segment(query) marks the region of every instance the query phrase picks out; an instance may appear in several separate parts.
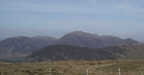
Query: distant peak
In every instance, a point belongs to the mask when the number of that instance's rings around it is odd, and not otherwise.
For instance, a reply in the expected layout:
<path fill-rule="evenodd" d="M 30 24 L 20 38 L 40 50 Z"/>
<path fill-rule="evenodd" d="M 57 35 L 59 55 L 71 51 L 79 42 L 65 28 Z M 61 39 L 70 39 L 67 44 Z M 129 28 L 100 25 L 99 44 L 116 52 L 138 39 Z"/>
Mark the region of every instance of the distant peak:
<path fill-rule="evenodd" d="M 69 33 L 86 33 L 88 32 L 80 31 L 74 31 L 72 32 Z"/>
<path fill-rule="evenodd" d="M 69 33 L 68 33 L 61 38 L 61 39 L 70 38 L 79 37 L 84 38 L 82 37 L 89 38 L 98 38 L 100 36 L 98 35 L 87 32 L 79 31 L 74 31 Z"/>
<path fill-rule="evenodd" d="M 74 31 L 67 34 L 72 35 L 95 35 L 96 37 L 96 34 L 88 33 L 90 32 L 78 31 Z M 97 36 L 98 36 L 98 35 L 97 34 Z"/>

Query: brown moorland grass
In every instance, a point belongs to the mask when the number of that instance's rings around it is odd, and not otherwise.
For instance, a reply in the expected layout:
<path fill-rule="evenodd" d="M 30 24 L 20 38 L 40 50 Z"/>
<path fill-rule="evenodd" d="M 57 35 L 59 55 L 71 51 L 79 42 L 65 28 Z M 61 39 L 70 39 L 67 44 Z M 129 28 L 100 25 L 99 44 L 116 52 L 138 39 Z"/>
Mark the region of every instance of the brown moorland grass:
<path fill-rule="evenodd" d="M 28 62 L 16 63 L 0 62 L 0 75 L 117 75 L 119 74 L 119 70 L 118 70 L 120 67 L 120 71 L 121 75 L 144 75 L 144 61 L 142 60 L 113 60 L 95 61 L 84 61 L 82 60 L 78 61 L 71 60 L 67 61 L 62 61 L 40 62 Z"/>

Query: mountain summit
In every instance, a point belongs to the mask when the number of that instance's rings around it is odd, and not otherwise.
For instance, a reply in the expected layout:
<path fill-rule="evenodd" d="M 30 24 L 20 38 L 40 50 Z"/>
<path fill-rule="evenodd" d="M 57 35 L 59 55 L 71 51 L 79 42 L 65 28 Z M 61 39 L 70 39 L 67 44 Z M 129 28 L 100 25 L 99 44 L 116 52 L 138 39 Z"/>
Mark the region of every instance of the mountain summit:
<path fill-rule="evenodd" d="M 78 46 L 85 47 L 89 47 L 94 48 L 95 47 L 99 48 L 103 47 L 103 44 L 101 40 L 100 40 L 98 35 L 95 35 L 90 33 L 79 31 L 76 31 L 69 33 L 63 36 L 58 43 L 58 44 L 69 45 Z"/>
<path fill-rule="evenodd" d="M 138 43 L 137 41 L 130 39 L 122 39 L 118 37 L 112 36 L 101 36 L 99 35 L 86 32 L 78 31 L 73 31 L 75 32 L 71 32 L 63 36 L 58 42 L 58 44 L 68 45 L 79 46 L 83 47 L 96 48 L 101 48 L 111 46 L 121 45 L 125 44 L 129 44 Z"/>

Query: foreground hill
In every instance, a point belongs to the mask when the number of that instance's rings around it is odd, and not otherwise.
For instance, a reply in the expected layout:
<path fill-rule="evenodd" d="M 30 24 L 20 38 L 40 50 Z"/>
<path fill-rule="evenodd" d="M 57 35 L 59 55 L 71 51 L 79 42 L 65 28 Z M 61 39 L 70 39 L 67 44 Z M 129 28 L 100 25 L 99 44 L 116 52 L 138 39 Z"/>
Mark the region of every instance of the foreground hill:
<path fill-rule="evenodd" d="M 36 61 L 41 60 L 96 60 L 113 59 L 144 59 L 144 53 L 143 55 L 144 49 L 144 45 L 142 44 L 138 44 L 136 45 L 125 45 L 117 46 L 102 48 L 97 48 L 93 49 L 85 47 L 70 46 L 66 45 L 61 45 L 49 46 L 45 48 L 44 48 L 39 51 L 32 53 L 29 58 L 31 58 L 33 60 L 38 60 Z"/>
<path fill-rule="evenodd" d="M 6 39 L 0 42 L 0 56 L 1 58 L 6 57 L 20 56 L 24 56 L 29 54 L 34 51 L 39 50 L 41 48 L 45 47 L 49 45 L 54 44 L 54 43 L 57 39 L 50 37 L 31 37 L 33 38 L 21 36 L 19 37 L 15 37 Z"/>
<path fill-rule="evenodd" d="M 122 39 L 118 37 L 112 36 L 108 36 L 110 35 L 106 36 L 104 36 L 106 35 L 102 36 L 90 33 L 79 31 L 75 31 L 70 33 L 69 33 L 63 36 L 57 43 L 57 44 L 68 45 L 79 46 L 83 47 L 96 48 L 102 48 L 112 46 L 122 45 L 129 44 L 137 44 L 138 42 L 132 39 Z"/>
<path fill-rule="evenodd" d="M 122 47 L 123 50 L 127 50 L 126 54 L 127 52 L 126 56 L 127 54 L 126 58 L 131 59 L 138 59 L 136 60 L 140 59 L 144 59 L 144 44 L 138 44 L 134 45 L 127 45 Z"/>
<path fill-rule="evenodd" d="M 32 53 L 32 55 L 30 55 L 31 60 L 98 60 L 111 59 L 115 59 L 125 56 L 124 53 L 125 55 L 125 50 L 120 49 L 122 48 L 117 47 L 101 48 L 93 49 L 85 47 L 70 46 L 66 45 L 57 45 L 53 46 L 49 46 L 45 48 L 44 48 L 39 51 Z"/>

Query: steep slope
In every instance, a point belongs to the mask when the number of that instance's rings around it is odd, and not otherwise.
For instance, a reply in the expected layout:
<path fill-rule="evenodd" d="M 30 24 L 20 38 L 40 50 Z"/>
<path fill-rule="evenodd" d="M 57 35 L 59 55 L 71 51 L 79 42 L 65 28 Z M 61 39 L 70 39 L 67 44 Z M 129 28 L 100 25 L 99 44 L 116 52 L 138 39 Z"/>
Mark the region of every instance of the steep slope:
<path fill-rule="evenodd" d="M 110 46 L 114 46 L 128 44 L 137 44 L 138 42 L 134 40 L 130 39 L 122 39 L 118 37 L 110 36 L 102 36 L 98 35 L 85 32 L 79 31 L 76 31 L 69 33 L 63 36 L 58 42 L 58 44 L 67 45 L 79 46 L 83 47 L 96 48 L 101 48 Z"/>
<path fill-rule="evenodd" d="M 49 39 L 49 37 L 46 39 L 34 37 L 33 38 L 21 36 L 19 37 L 15 37 L 6 39 L 0 42 L 0 54 L 1 58 L 6 57 L 20 56 L 24 56 L 32 52 L 32 51 L 39 50 L 39 49 L 47 46 L 50 45 L 54 44 L 54 42 L 58 39 L 52 38 Z"/>

